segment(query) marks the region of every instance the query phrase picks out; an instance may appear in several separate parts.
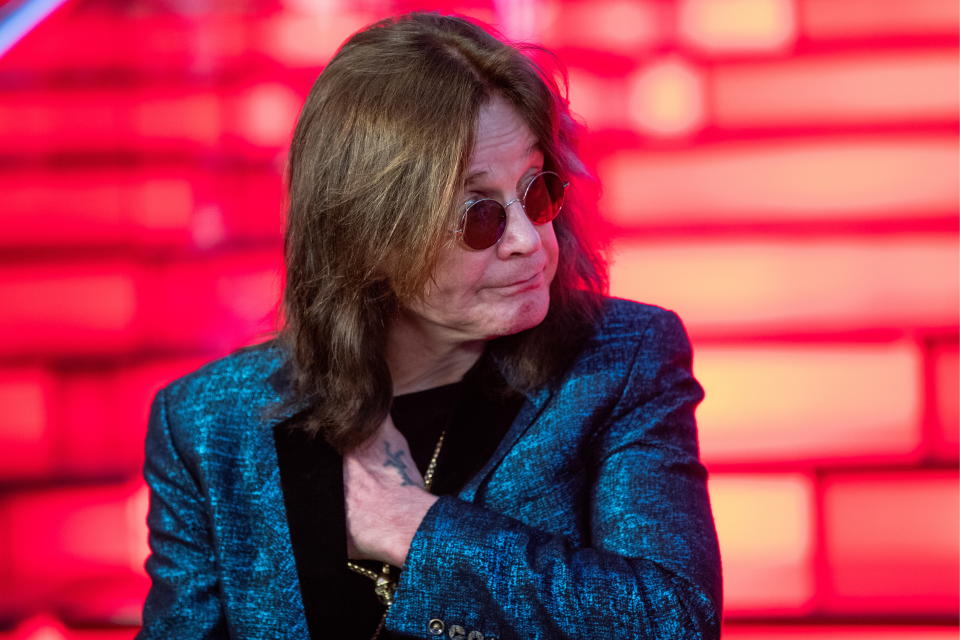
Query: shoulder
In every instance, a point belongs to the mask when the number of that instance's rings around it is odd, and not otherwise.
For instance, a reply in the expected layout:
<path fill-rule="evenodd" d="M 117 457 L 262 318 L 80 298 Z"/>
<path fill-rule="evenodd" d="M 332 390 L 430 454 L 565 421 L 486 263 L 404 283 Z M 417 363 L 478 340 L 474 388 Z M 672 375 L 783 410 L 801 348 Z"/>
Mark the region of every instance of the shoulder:
<path fill-rule="evenodd" d="M 674 311 L 657 305 L 615 298 L 605 297 L 602 301 L 601 312 L 594 323 L 593 333 L 583 344 L 564 376 L 557 381 L 555 401 L 570 397 L 573 406 L 583 406 L 587 400 L 599 406 L 614 401 L 624 394 L 624 389 L 632 385 L 652 386 L 663 372 L 677 364 L 689 363 L 691 355 L 689 342 L 683 323 Z"/>
<path fill-rule="evenodd" d="M 166 405 L 171 427 L 176 430 L 178 424 L 190 425 L 190 431 L 201 432 L 225 425 L 243 426 L 259 419 L 262 409 L 283 400 L 271 380 L 284 362 L 284 357 L 274 339 L 263 343 L 241 348 L 226 356 L 211 361 L 166 385 L 163 390 L 166 397 Z"/>
<path fill-rule="evenodd" d="M 269 386 L 267 379 L 282 364 L 282 355 L 274 340 L 259 344 L 240 348 L 226 356 L 210 361 L 197 369 L 167 384 L 168 397 L 174 399 L 186 396 L 198 398 L 214 395 L 219 396 L 226 392 L 239 395 L 261 391 L 263 386 Z"/>
<path fill-rule="evenodd" d="M 636 351 L 644 343 L 655 344 L 667 342 L 675 346 L 690 346 L 684 325 L 678 314 L 672 310 L 657 305 L 617 298 L 604 297 L 601 314 L 595 324 L 595 330 L 585 349 L 614 349 L 623 348 Z"/>
<path fill-rule="evenodd" d="M 566 383 L 582 384 L 586 381 L 595 388 L 618 389 L 618 396 L 626 386 L 637 385 L 648 386 L 657 384 L 659 378 L 676 369 L 690 370 L 692 366 L 692 348 L 684 325 L 678 314 L 672 310 L 656 305 L 615 298 L 605 298 L 593 335 L 587 341 L 568 372 Z"/>

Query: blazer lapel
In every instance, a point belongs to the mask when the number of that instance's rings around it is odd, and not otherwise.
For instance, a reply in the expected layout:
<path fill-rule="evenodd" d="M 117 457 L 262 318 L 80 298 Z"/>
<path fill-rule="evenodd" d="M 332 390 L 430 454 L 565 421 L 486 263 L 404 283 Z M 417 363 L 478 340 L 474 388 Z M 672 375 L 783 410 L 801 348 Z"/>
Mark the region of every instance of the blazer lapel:
<path fill-rule="evenodd" d="M 279 631 L 283 624 L 283 638 L 303 638 L 308 636 L 303 604 L 284 502 L 279 465 L 272 430 L 268 429 L 259 431 L 254 451 L 257 462 L 257 476 L 263 480 L 259 490 L 259 513 L 254 516 L 260 524 L 259 530 L 264 540 L 259 546 L 261 553 L 266 556 L 268 566 L 272 567 L 273 581 L 264 587 L 269 589 L 273 601 L 270 610 Z"/>
<path fill-rule="evenodd" d="M 535 393 L 525 394 L 526 398 L 512 424 L 492 455 L 483 466 L 464 486 L 457 496 L 462 500 L 472 503 L 476 501 L 478 491 L 489 476 L 514 445 L 536 420 L 546 405 L 551 393 L 549 389 L 542 389 Z"/>
<path fill-rule="evenodd" d="M 269 436 L 269 444 L 263 443 L 270 453 L 261 459 L 266 463 L 261 475 L 266 479 L 261 492 L 265 520 L 273 524 L 272 547 L 277 553 L 276 562 L 282 595 L 296 605 L 298 615 L 292 618 L 304 627 L 299 635 L 322 639 L 348 614 L 342 586 L 347 578 L 345 509 L 343 497 L 342 457 L 321 438 L 310 438 L 303 427 L 308 403 L 301 402 L 290 406 L 288 410 L 261 423 L 262 433 Z M 290 388 L 289 363 L 285 363 L 267 379 L 279 397 L 284 397 Z"/>
<path fill-rule="evenodd" d="M 342 457 L 321 438 L 311 438 L 301 426 L 303 413 L 273 427 L 273 431 L 279 466 L 283 497 L 306 619 L 312 638 L 325 637 L 347 611 L 343 586 L 347 578 L 346 534 L 342 468 Z"/>
<path fill-rule="evenodd" d="M 326 471 L 326 476 L 315 478 L 321 483 L 316 492 L 328 490 L 333 468 L 340 469 L 340 464 L 330 464 L 333 451 L 325 451 L 308 442 L 305 450 L 292 428 L 302 416 L 308 405 L 302 402 L 287 405 L 282 412 L 259 418 L 255 447 L 256 473 L 262 480 L 259 493 L 259 519 L 263 524 L 263 533 L 266 540 L 263 550 L 273 568 L 274 581 L 269 587 L 272 593 L 276 618 L 284 624 L 283 637 L 290 638 L 324 637 L 313 628 L 311 618 L 317 618 L 316 603 L 339 604 L 336 592 L 327 599 L 309 598 L 303 587 L 304 583 L 314 586 L 314 578 L 301 576 L 301 564 L 294 548 L 297 541 L 302 540 L 304 520 L 310 526 L 311 509 L 315 500 L 307 493 L 305 485 L 310 479 L 304 467 L 305 460 L 310 454 L 322 456 L 324 464 L 317 464 L 313 472 Z M 281 359 L 281 366 L 266 379 L 271 389 L 265 407 L 286 398 L 289 391 L 289 364 Z M 326 507 L 329 518 L 329 507 L 337 505 L 335 501 L 325 500 L 320 506 L 320 514 Z M 317 529 L 327 532 L 335 532 L 343 527 L 316 525 Z M 328 538 L 318 537 L 316 543 L 327 546 L 334 543 Z M 320 570 L 314 574 L 319 581 L 326 573 L 321 559 Z M 296 486 L 290 497 L 286 495 L 290 488 L 288 481 Z"/>

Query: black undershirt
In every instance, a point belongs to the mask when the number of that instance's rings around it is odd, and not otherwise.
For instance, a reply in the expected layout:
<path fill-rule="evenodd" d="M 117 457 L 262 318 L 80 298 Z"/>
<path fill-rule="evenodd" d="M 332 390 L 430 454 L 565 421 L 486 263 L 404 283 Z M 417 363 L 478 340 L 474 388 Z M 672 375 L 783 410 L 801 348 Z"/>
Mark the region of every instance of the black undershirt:
<path fill-rule="evenodd" d="M 425 473 L 441 432 L 446 429 L 430 492 L 439 495 L 456 495 L 491 457 L 519 411 L 524 397 L 508 387 L 488 357 L 484 355 L 459 382 L 394 397 L 391 413 L 394 423 L 407 440 L 414 461 L 421 474 Z M 358 638 L 369 638 L 381 619 L 384 609 L 373 591 L 373 580 L 350 571 L 350 579 L 345 586 L 347 601 L 357 622 Z M 358 562 L 378 573 L 383 563 Z M 400 637 L 384 631 L 379 636 L 383 640 Z"/>

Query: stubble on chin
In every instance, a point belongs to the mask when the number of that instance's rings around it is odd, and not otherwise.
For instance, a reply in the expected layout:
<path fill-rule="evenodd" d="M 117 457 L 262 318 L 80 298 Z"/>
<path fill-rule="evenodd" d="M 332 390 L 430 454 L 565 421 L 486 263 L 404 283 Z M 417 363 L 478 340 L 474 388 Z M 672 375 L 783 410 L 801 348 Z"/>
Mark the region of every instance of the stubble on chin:
<path fill-rule="evenodd" d="M 510 335 L 531 329 L 539 325 L 545 318 L 549 310 L 549 295 L 543 299 L 539 299 L 526 301 L 513 316 L 509 326 L 505 326 L 502 335 Z"/>

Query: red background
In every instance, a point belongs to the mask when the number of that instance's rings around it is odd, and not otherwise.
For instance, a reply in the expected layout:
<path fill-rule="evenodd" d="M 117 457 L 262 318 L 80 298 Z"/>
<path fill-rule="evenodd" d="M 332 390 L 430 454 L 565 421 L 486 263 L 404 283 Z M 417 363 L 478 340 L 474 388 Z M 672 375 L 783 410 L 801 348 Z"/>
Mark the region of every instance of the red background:
<path fill-rule="evenodd" d="M 131 638 L 146 589 L 146 493 L 140 471 L 148 405 L 159 385 L 261 337 L 273 327 L 281 273 L 281 170 L 298 108 L 320 69 L 347 35 L 375 19 L 416 7 L 465 13 L 495 25 L 510 37 L 541 42 L 556 51 L 569 70 L 571 106 L 589 127 L 583 153 L 605 187 L 600 207 L 612 242 L 612 294 L 674 308 L 684 320 L 695 346 L 694 371 L 708 392 L 697 416 L 725 567 L 725 639 L 931 640 L 958 636 L 958 174 L 958 9 L 955 0 L 550 0 L 449 2 L 270 0 L 75 0 L 62 5 L 0 58 L 0 350 L 0 639 Z M 0 5 L 9 15 L 29 3 Z"/>

